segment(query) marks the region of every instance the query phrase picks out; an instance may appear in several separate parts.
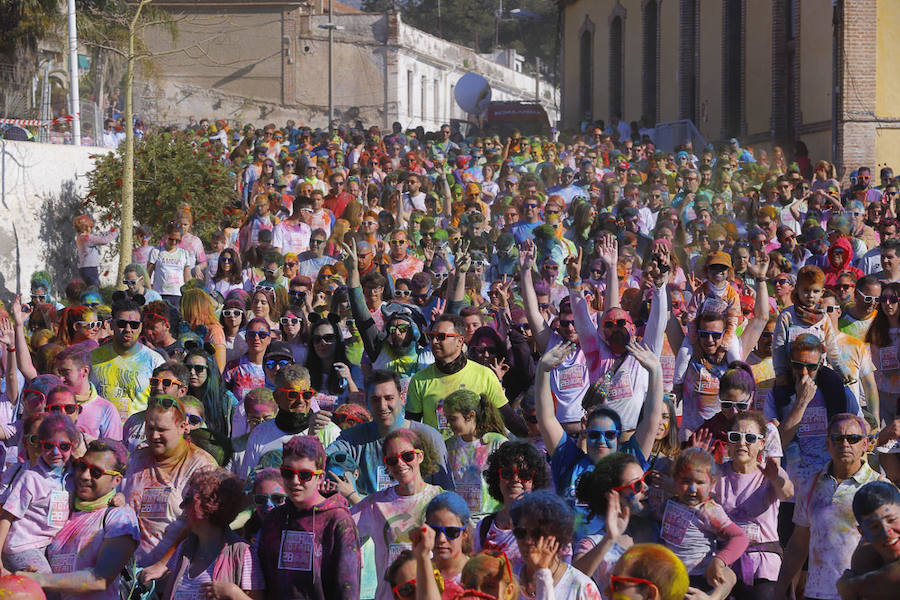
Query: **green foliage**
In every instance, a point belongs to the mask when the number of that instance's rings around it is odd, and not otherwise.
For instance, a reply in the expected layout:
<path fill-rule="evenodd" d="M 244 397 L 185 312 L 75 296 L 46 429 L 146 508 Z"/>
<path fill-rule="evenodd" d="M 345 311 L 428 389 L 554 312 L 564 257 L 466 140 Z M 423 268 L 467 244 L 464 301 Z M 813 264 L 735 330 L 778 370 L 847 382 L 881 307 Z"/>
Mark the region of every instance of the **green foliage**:
<path fill-rule="evenodd" d="M 190 204 L 194 219 L 194 234 L 204 239 L 219 228 L 220 223 L 231 207 L 235 198 L 233 179 L 226 167 L 214 161 L 204 149 L 197 147 L 196 139 L 188 134 L 180 132 L 152 134 L 135 143 L 134 223 L 152 226 L 155 240 L 161 237 L 165 224 L 174 218 L 179 208 L 185 203 Z M 98 215 L 101 227 L 118 226 L 121 208 L 124 143 L 116 153 L 98 156 L 93 171 L 88 174 L 89 192 L 83 205 Z"/>

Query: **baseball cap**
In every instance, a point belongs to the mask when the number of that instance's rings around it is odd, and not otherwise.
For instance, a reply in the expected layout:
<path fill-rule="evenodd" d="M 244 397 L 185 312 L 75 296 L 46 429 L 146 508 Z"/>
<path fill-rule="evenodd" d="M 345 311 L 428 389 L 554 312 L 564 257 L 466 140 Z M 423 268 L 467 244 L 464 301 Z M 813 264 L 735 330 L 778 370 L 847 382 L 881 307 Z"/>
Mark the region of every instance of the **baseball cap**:
<path fill-rule="evenodd" d="M 294 360 L 292 349 L 288 343 L 281 341 L 272 341 L 267 349 L 265 353 L 265 358 L 289 358 L 290 360 Z"/>
<path fill-rule="evenodd" d="M 819 226 L 813 226 L 805 231 L 803 237 L 803 241 L 807 243 L 811 242 L 824 240 L 826 237 L 826 232 Z"/>
<path fill-rule="evenodd" d="M 723 252 L 715 252 L 708 255 L 706 262 L 706 266 L 707 268 L 713 265 L 723 265 L 729 268 L 729 269 L 733 268 L 731 258 L 727 253 Z"/>

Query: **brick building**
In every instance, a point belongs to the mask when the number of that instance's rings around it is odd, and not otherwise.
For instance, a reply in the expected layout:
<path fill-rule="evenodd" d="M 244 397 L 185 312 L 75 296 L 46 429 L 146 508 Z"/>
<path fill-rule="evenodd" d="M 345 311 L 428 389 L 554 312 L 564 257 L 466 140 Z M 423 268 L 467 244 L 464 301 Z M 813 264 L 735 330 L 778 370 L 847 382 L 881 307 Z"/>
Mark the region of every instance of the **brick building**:
<path fill-rule="evenodd" d="M 900 62 L 900 48 L 892 38 L 900 22 L 900 3 L 896 0 L 557 0 L 562 14 L 562 125 L 573 128 L 589 111 L 593 118 L 607 120 L 616 112 L 629 122 L 645 117 L 650 124 L 690 118 L 709 142 L 736 137 L 744 143 L 762 147 L 781 145 L 789 156 L 796 140 L 805 142 L 812 158 L 828 158 L 848 172 L 860 165 L 900 167 L 900 83 L 893 70 Z"/>

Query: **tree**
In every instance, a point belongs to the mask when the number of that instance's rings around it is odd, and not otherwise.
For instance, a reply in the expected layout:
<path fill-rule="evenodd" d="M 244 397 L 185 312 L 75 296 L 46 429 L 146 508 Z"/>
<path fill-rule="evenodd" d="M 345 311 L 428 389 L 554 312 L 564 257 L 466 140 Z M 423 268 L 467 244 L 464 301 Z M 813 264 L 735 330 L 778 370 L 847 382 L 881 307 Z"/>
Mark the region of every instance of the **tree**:
<path fill-rule="evenodd" d="M 194 233 L 202 238 L 217 230 L 223 218 L 229 215 L 235 199 L 234 181 L 227 168 L 218 162 L 203 148 L 197 146 L 197 139 L 188 133 L 151 133 L 137 143 L 133 150 L 133 169 L 124 168 L 129 162 L 126 149 L 122 147 L 115 153 L 95 156 L 95 169 L 88 174 L 88 192 L 84 206 L 98 214 L 100 224 L 108 226 L 118 223 L 120 217 L 125 173 L 131 172 L 133 179 L 133 219 L 152 228 L 156 237 L 161 236 L 167 222 L 173 219 L 183 203 L 191 204 L 195 220 Z M 125 234 L 124 223 L 120 238 Z"/>

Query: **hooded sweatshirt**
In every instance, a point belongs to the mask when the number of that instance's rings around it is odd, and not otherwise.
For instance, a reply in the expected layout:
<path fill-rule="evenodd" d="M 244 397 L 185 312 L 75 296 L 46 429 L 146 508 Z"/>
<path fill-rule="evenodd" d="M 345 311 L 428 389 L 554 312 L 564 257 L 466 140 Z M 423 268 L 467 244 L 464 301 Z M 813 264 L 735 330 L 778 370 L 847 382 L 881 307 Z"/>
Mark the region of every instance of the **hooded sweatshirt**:
<path fill-rule="evenodd" d="M 265 517 L 259 537 L 258 554 L 265 578 L 267 594 L 269 598 L 287 598 L 301 600 L 357 600 L 360 596 L 360 581 L 361 563 L 357 527 L 342 496 L 336 493 L 310 509 L 298 509 L 291 501 L 275 508 Z"/>
<path fill-rule="evenodd" d="M 827 265 L 823 270 L 825 274 L 825 279 L 824 283 L 825 287 L 830 287 L 836 285 L 839 275 L 843 272 L 851 272 L 855 275 L 857 279 L 863 277 L 864 273 L 857 268 L 851 265 L 853 258 L 853 250 L 851 241 L 846 237 L 842 236 L 835 241 L 830 247 L 828 251 L 829 260 Z M 831 260 L 835 248 L 839 248 L 843 249 L 844 253 L 843 261 L 838 268 L 833 267 Z"/>

